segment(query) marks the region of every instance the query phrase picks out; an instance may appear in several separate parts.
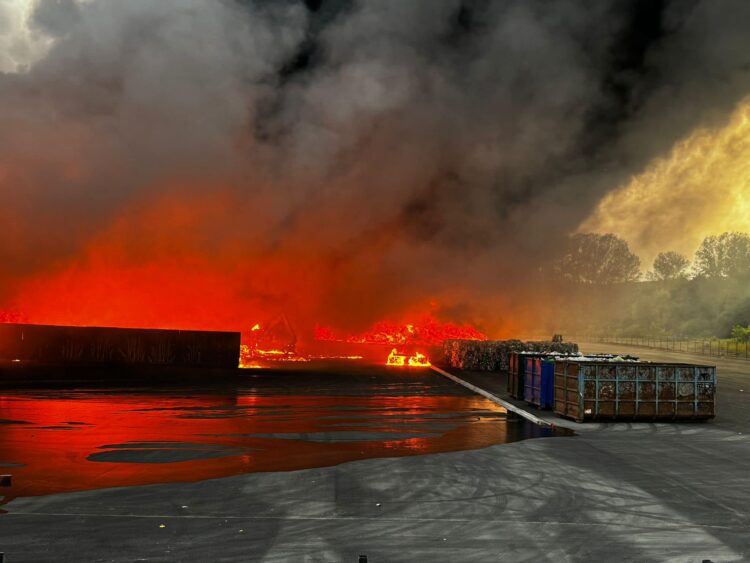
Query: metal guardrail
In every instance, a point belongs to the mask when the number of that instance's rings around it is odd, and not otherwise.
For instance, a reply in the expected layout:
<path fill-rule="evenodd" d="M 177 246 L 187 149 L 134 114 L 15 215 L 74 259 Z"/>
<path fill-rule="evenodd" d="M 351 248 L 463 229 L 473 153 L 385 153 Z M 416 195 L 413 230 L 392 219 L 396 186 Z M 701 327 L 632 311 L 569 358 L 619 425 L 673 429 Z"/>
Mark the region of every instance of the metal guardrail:
<path fill-rule="evenodd" d="M 579 335 L 572 337 L 566 337 L 566 340 L 578 342 L 587 342 L 634 346 L 717 357 L 735 358 L 739 359 L 750 360 L 750 343 L 733 340 L 705 339 L 687 339 L 675 337 L 636 337 L 589 335 Z"/>

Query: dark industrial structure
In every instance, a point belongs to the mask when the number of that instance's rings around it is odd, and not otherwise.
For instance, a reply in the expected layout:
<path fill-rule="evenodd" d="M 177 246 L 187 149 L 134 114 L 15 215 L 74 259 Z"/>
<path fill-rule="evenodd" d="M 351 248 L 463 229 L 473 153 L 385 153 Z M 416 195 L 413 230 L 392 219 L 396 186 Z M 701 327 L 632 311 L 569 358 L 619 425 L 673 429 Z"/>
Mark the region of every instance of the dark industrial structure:
<path fill-rule="evenodd" d="M 222 368 L 235 368 L 239 365 L 240 332 L 223 332 L 99 327 L 85 327 L 19 324 L 0 324 L 0 361 L 31 363 L 43 365 L 153 365 Z"/>

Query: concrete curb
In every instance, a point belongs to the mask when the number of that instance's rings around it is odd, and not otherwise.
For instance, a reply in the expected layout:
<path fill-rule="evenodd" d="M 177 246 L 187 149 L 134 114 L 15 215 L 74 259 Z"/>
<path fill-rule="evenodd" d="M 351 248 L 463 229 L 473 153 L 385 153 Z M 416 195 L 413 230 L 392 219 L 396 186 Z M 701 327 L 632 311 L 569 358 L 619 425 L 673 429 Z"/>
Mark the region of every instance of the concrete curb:
<path fill-rule="evenodd" d="M 538 425 L 545 426 L 554 427 L 555 425 L 548 421 L 539 417 L 488 392 L 444 370 L 435 366 L 431 366 L 432 370 L 444 376 L 474 392 L 481 395 L 495 403 L 503 407 L 507 410 L 525 418 Z"/>

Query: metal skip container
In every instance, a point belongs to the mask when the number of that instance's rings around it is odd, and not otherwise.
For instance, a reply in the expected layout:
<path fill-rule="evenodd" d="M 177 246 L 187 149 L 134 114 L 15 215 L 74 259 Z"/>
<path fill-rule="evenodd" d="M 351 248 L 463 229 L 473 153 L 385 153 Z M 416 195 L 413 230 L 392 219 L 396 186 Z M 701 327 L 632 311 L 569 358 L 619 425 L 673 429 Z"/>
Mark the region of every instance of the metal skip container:
<path fill-rule="evenodd" d="M 554 410 L 556 414 L 581 422 L 592 419 L 627 419 L 631 420 L 676 419 L 709 419 L 715 417 L 716 368 L 712 366 L 667 363 L 563 360 L 556 362 L 554 370 Z"/>
<path fill-rule="evenodd" d="M 555 360 L 551 358 L 547 359 L 538 357 L 527 357 L 525 360 L 526 366 L 523 384 L 524 391 L 523 395 L 523 399 L 527 402 L 541 409 L 551 409 L 554 405 L 554 378 Z"/>
<path fill-rule="evenodd" d="M 518 352 L 511 352 L 509 355 L 509 364 L 507 390 L 510 396 L 514 398 L 521 399 L 523 398 L 524 390 L 524 383 L 526 363 L 524 355 Z"/>
<path fill-rule="evenodd" d="M 534 387 L 539 388 L 540 383 L 541 371 L 537 376 L 533 384 L 529 382 L 532 375 L 532 368 L 535 364 L 531 363 L 530 360 L 545 359 L 551 359 L 563 356 L 561 354 L 557 354 L 553 352 L 533 352 L 524 351 L 520 352 L 511 352 L 508 356 L 508 394 L 515 399 L 526 401 L 539 406 L 539 393 L 532 398 L 527 398 L 527 387 Z M 552 381 L 555 371 L 548 367 L 549 373 L 549 391 L 550 395 L 549 406 L 540 408 L 552 408 L 554 385 Z"/>

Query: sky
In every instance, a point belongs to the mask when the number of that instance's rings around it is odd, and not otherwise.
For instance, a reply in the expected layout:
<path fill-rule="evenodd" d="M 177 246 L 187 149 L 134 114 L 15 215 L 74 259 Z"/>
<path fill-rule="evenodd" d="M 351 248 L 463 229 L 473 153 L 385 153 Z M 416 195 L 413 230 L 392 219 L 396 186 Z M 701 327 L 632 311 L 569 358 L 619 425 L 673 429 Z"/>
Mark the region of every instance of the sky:
<path fill-rule="evenodd" d="M 556 256 L 569 234 L 582 231 L 613 232 L 627 239 L 646 269 L 656 252 L 675 249 L 690 255 L 704 236 L 728 229 L 747 229 L 745 136 L 750 90 L 750 4 L 741 0 L 542 1 L 436 0 L 219 0 L 215 2 L 184 0 L 0 0 L 0 243 L 0 309 L 22 311 L 31 321 L 206 328 L 241 328 L 283 311 L 305 325 L 323 324 L 355 330 L 378 320 L 429 311 L 449 320 L 475 322 L 499 334 L 513 327 L 508 304 L 533 298 L 528 273 Z"/>

